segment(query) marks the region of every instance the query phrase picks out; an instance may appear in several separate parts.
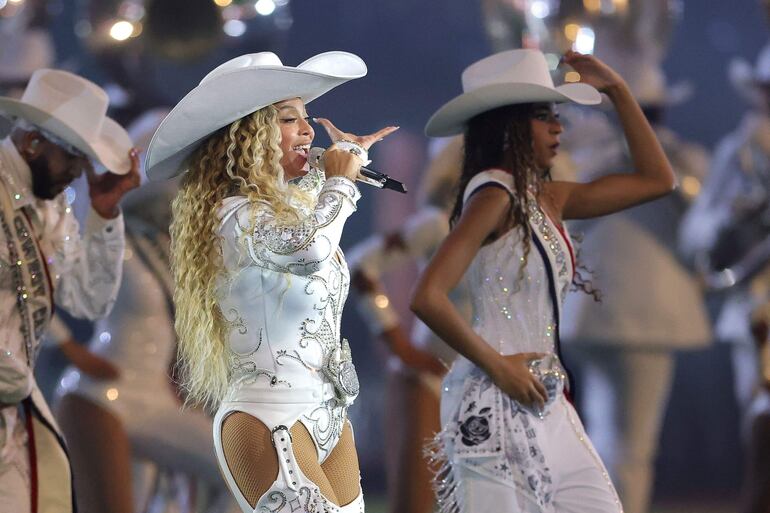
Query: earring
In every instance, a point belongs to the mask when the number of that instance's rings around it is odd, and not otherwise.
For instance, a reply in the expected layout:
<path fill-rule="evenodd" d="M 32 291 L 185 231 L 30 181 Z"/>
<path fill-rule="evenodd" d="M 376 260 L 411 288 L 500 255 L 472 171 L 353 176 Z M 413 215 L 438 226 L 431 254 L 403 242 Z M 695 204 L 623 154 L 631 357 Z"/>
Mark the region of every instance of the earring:
<path fill-rule="evenodd" d="M 39 140 L 37 139 L 32 139 L 29 143 L 29 145 L 26 152 L 28 156 L 33 157 L 39 145 Z"/>

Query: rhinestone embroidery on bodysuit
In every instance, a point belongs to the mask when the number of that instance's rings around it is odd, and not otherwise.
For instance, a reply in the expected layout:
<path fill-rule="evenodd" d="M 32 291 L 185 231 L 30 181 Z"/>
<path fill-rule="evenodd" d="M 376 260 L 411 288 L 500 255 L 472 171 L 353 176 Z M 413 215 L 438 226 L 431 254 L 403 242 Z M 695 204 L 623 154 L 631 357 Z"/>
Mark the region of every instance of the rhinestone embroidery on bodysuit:
<path fill-rule="evenodd" d="M 337 188 L 324 190 L 319 196 L 316 208 L 299 222 L 287 223 L 277 219 L 269 207 L 264 205 L 256 206 L 254 229 L 251 234 L 244 237 L 251 246 L 251 255 L 259 265 L 277 272 L 308 275 L 318 271 L 321 263 L 331 256 L 332 245 L 324 235 L 317 234 L 318 231 L 332 223 L 339 216 L 343 201 L 348 201 L 355 205 L 356 190 L 355 185 L 334 177 L 325 182 L 335 184 Z M 320 239 L 324 239 L 329 250 L 329 254 L 321 255 L 320 260 L 306 261 L 302 258 L 285 264 L 276 262 L 275 255 L 286 256 L 301 252 L 314 243 L 318 243 Z M 249 233 L 248 228 L 239 223 L 238 229 L 243 233 Z"/>
<path fill-rule="evenodd" d="M 348 345 L 340 336 L 342 310 L 348 293 L 349 275 L 338 241 L 344 221 L 354 209 L 360 193 L 351 181 L 336 176 L 325 181 L 322 174 L 311 173 L 294 185 L 318 198 L 312 209 L 298 202 L 291 202 L 301 216 L 299 221 L 279 220 L 267 205 L 250 203 L 244 198 L 235 200 L 228 211 L 235 214 L 235 233 L 225 235 L 230 242 L 225 257 L 230 273 L 222 279 L 223 289 L 230 295 L 223 305 L 230 331 L 230 353 L 231 391 L 242 386 L 259 389 L 284 388 L 298 390 L 321 390 L 317 405 L 311 404 L 298 418 L 313 436 L 321 462 L 332 451 L 341 435 L 349 406 L 357 395 L 359 388 Z M 250 348 L 237 353 L 233 347 Z M 259 340 L 254 340 L 258 328 Z"/>

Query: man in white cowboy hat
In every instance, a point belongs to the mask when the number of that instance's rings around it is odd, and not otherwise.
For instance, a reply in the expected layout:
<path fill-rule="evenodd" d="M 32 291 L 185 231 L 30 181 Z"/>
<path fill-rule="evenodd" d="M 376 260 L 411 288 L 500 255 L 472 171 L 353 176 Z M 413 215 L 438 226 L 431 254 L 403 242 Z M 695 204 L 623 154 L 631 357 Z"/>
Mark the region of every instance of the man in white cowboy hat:
<path fill-rule="evenodd" d="M 747 471 L 744 484 L 742 513 L 770 511 L 770 449 L 766 446 L 770 436 L 770 350 L 767 327 L 770 323 L 770 233 L 768 228 L 770 191 L 770 43 L 761 50 L 754 67 L 742 59 L 736 59 L 730 64 L 729 77 L 734 87 L 751 105 L 738 127 L 724 137 L 717 146 L 708 179 L 704 184 L 702 193 L 687 214 L 680 239 L 683 251 L 708 274 L 707 285 L 728 291 L 727 296 L 718 315 L 715 327 L 716 338 L 731 343 L 735 395 L 743 417 L 743 432 L 747 448 Z"/>
<path fill-rule="evenodd" d="M 121 275 L 124 242 L 122 217 L 117 205 L 125 192 L 139 185 L 138 160 L 127 133 L 106 115 L 108 101 L 106 93 L 94 83 L 62 70 L 40 69 L 33 74 L 20 100 L 0 96 L 0 115 L 15 120 L 11 134 L 0 142 L 0 304 L 4 305 L 0 341 L 0 502 L 6 512 L 68 512 L 73 510 L 70 471 L 65 447 L 55 422 L 35 382 L 33 371 L 40 340 L 47 328 L 56 303 L 78 317 L 96 319 L 108 313 L 116 297 Z M 88 174 L 91 210 L 83 235 L 62 191 L 85 170 Z M 97 176 L 92 164 L 103 165 L 109 172 Z"/>
<path fill-rule="evenodd" d="M 590 278 L 603 297 L 601 303 L 584 294 L 571 293 L 565 302 L 562 338 L 570 356 L 581 365 L 583 413 L 589 433 L 614 479 L 626 513 L 648 513 L 652 497 L 655 461 L 661 430 L 674 376 L 675 351 L 705 348 L 712 340 L 710 323 L 701 290 L 695 275 L 678 257 L 678 226 L 708 169 L 708 154 L 701 146 L 684 140 L 663 124 L 663 115 L 668 107 L 684 100 L 688 92 L 684 85 L 668 86 L 661 64 L 662 52 L 638 51 L 635 45 L 617 45 L 617 38 L 597 39 L 597 56 L 612 64 L 626 80 L 652 126 L 677 176 L 679 187 L 675 193 L 649 203 L 603 218 L 575 226 L 584 236 L 580 249 L 582 264 L 597 273 Z M 593 132 L 576 135 L 593 139 L 592 145 L 583 145 L 572 155 L 577 164 L 581 181 L 632 166 L 627 144 L 612 130 L 601 127 L 612 123 L 601 113 L 594 113 Z"/>

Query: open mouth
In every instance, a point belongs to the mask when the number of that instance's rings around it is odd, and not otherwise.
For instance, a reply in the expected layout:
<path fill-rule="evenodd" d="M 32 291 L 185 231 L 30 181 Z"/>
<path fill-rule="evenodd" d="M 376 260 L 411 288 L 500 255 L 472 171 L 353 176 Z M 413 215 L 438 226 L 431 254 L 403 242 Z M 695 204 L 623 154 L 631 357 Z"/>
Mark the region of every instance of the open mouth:
<path fill-rule="evenodd" d="M 306 159 L 307 159 L 308 154 L 310 149 L 310 144 L 303 144 L 305 145 L 301 145 L 293 146 L 291 150 L 300 155 Z"/>

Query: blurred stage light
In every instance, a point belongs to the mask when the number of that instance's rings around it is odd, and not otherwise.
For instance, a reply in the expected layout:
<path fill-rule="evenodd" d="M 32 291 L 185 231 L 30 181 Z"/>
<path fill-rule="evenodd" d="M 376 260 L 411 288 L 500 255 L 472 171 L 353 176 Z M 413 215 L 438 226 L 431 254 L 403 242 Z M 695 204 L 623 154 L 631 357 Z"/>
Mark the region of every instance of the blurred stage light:
<path fill-rule="evenodd" d="M 578 31 L 574 46 L 576 51 L 585 54 L 592 54 L 594 49 L 595 39 L 595 32 L 589 27 L 581 27 Z"/>
<path fill-rule="evenodd" d="M 602 4 L 602 0 L 583 0 L 584 7 L 588 12 L 593 14 L 598 13 L 601 9 Z"/>
<path fill-rule="evenodd" d="M 566 82 L 570 83 L 579 82 L 581 77 L 579 73 L 575 71 L 570 71 L 565 74 L 564 78 Z"/>
<path fill-rule="evenodd" d="M 383 309 L 388 307 L 389 305 L 389 299 L 386 295 L 382 294 L 379 294 L 375 296 L 375 300 L 374 300 L 376 307 Z"/>
<path fill-rule="evenodd" d="M 273 0 L 258 0 L 254 5 L 255 9 L 257 13 L 263 16 L 269 16 L 275 11 L 276 5 Z"/>
<path fill-rule="evenodd" d="M 564 28 L 564 35 L 568 40 L 573 42 L 577 39 L 578 33 L 581 27 L 577 24 L 573 23 L 568 23 Z"/>
<path fill-rule="evenodd" d="M 701 184 L 697 177 L 688 175 L 682 178 L 680 186 L 682 191 L 685 196 L 692 198 L 696 197 L 700 192 L 701 188 Z"/>
<path fill-rule="evenodd" d="M 214 0 L 214 2 L 217 6 L 221 7 L 225 7 L 229 6 L 232 2 L 232 0 Z"/>
<path fill-rule="evenodd" d="M 611 4 L 614 8 L 620 12 L 623 12 L 627 10 L 628 6 L 628 0 L 612 0 Z"/>
<path fill-rule="evenodd" d="M 138 3 L 134 1 L 126 1 L 121 4 L 119 10 L 119 15 L 124 19 L 130 21 L 137 21 L 141 19 L 145 16 L 145 10 L 142 4 Z"/>
<path fill-rule="evenodd" d="M 7 4 L 7 0 L 0 0 L 0 9 L 3 9 Z"/>
<path fill-rule="evenodd" d="M 543 19 L 550 15 L 550 8 L 548 2 L 544 0 L 536 0 L 532 2 L 530 7 L 530 11 L 534 17 L 539 19 Z"/>
<path fill-rule="evenodd" d="M 225 22 L 223 26 L 224 31 L 228 36 L 235 37 L 239 37 L 243 35 L 246 31 L 246 25 L 243 21 L 236 19 L 232 19 Z"/>
<path fill-rule="evenodd" d="M 130 22 L 125 20 L 121 20 L 114 23 L 110 29 L 109 33 L 112 38 L 118 41 L 124 41 L 131 37 L 134 31 L 134 25 Z"/>

